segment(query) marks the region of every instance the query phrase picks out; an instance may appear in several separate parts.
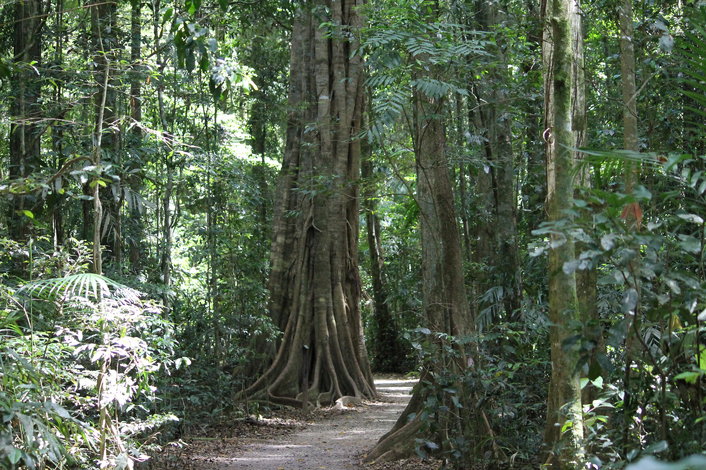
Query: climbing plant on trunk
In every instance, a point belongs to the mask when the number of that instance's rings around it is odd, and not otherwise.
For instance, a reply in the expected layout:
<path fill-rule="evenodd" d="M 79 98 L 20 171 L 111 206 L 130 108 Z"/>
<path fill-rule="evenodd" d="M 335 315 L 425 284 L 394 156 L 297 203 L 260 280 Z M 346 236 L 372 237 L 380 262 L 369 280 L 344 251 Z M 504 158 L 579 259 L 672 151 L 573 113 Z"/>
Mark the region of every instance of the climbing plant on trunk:
<path fill-rule="evenodd" d="M 356 34 L 362 21 L 359 15 L 360 0 L 327 1 L 317 0 L 303 4 L 294 21 L 290 67 L 289 110 L 286 147 L 275 209 L 269 287 L 271 295 L 270 313 L 284 333 L 271 366 L 245 393 L 250 396 L 264 396 L 277 403 L 306 407 L 311 403 L 327 404 L 341 396 L 373 397 L 375 392 L 362 334 L 360 310 L 360 282 L 358 268 L 358 182 L 360 170 L 360 134 L 362 105 L 362 58 L 352 53 L 357 47 Z"/>

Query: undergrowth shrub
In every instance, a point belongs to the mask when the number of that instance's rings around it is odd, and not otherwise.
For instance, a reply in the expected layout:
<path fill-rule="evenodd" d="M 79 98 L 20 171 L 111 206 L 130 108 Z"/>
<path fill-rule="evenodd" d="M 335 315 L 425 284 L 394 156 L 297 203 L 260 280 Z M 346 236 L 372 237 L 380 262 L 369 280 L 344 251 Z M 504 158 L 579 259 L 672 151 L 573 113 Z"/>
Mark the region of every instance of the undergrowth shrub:
<path fill-rule="evenodd" d="M 486 445 L 478 442 L 479 431 L 472 426 L 445 429 L 445 424 L 455 420 L 447 418 L 467 414 L 465 407 L 475 407 L 482 411 L 490 428 L 496 431 L 494 445 L 518 466 L 536 466 L 537 449 L 541 447 L 550 359 L 546 353 L 546 321 L 532 324 L 512 324 L 506 323 L 491 325 L 487 331 L 464 337 L 454 337 L 423 328 L 412 331 L 410 338 L 421 363 L 429 373 L 429 380 L 422 379 L 421 386 L 425 388 L 427 398 L 421 413 L 423 434 L 439 436 L 436 441 L 416 440 L 416 453 L 423 458 L 433 455 L 446 461 L 444 468 L 468 468 L 467 456 L 472 454 L 472 448 Z M 460 369 L 443 366 L 450 361 L 465 361 L 469 358 L 458 358 L 459 350 L 475 350 L 473 366 Z M 495 456 L 486 455 L 489 465 Z M 482 466 L 484 462 L 476 461 L 472 465 Z M 473 400 L 468 399 L 468 392 L 472 390 Z"/>
<path fill-rule="evenodd" d="M 159 305 L 142 298 L 141 293 L 101 276 L 81 272 L 60 277 L 44 277 L 70 266 L 73 271 L 82 271 L 81 256 L 65 258 L 72 262 L 58 266 L 55 259 L 37 257 L 38 251 L 30 250 L 29 255 L 15 255 L 14 259 L 24 259 L 33 272 L 42 273 L 43 278 L 15 288 L 6 273 L 0 287 L 0 467 L 10 469 L 96 468 L 131 469 L 136 461 L 146 458 L 143 447 L 151 441 L 150 435 L 165 423 L 177 419 L 171 413 L 158 413 L 157 384 L 182 361 L 173 359 L 175 344 L 172 325 L 164 319 Z M 20 249 L 17 245 L 5 244 Z"/>
<path fill-rule="evenodd" d="M 591 468 L 617 469 L 644 456 L 654 455 L 671 460 L 701 452 L 706 441 L 706 427 L 704 379 L 706 372 L 706 350 L 703 323 L 706 319 L 706 274 L 704 270 L 706 183 L 702 169 L 706 158 L 683 155 L 658 156 L 631 152 L 592 152 L 589 159 L 594 166 L 617 160 L 632 159 L 652 168 L 653 172 L 646 185 L 638 185 L 633 193 L 628 194 L 615 190 L 588 189 L 577 195 L 570 216 L 558 223 L 544 224 L 534 233 L 540 237 L 553 232 L 577 240 L 576 259 L 562 266 L 566 273 L 595 271 L 597 292 L 594 308 L 583 312 L 585 324 L 564 344 L 564 348 L 580 348 L 582 361 L 577 365 L 583 374 L 586 447 Z M 549 247 L 543 242 L 535 250 L 536 255 Z M 587 325 L 597 331 L 587 335 Z"/>

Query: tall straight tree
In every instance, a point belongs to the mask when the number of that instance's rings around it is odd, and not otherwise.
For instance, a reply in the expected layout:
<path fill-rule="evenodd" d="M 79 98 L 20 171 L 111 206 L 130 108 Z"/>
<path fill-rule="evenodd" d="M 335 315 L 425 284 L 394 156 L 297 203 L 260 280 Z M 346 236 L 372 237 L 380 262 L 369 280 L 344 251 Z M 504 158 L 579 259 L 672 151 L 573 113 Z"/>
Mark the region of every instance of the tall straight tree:
<path fill-rule="evenodd" d="M 467 334 L 472 328 L 473 323 L 466 294 L 462 266 L 463 253 L 455 212 L 454 200 L 449 167 L 445 150 L 446 141 L 443 123 L 440 119 L 445 99 L 441 96 L 431 97 L 417 90 L 414 94 L 415 118 L 414 140 L 417 180 L 417 193 L 416 198 L 419 208 L 422 255 L 422 267 L 423 305 L 426 323 L 429 329 L 457 336 Z M 424 435 L 422 413 L 427 391 L 418 384 L 410 402 L 392 429 L 382 437 L 374 449 L 368 454 L 367 459 L 373 461 L 393 460 L 413 455 L 415 447 L 415 438 L 420 437 L 438 442 L 438 435 Z M 433 381 L 431 371 L 425 370 L 420 382 Z"/>
<path fill-rule="evenodd" d="M 110 149 L 115 145 L 116 139 L 112 128 L 115 118 L 115 93 L 111 85 L 113 70 L 116 66 L 113 55 L 116 44 L 115 28 L 117 4 L 111 0 L 90 6 L 91 22 L 91 30 L 94 52 L 95 76 L 96 87 L 95 100 L 95 130 L 93 138 L 93 165 L 100 170 L 104 158 L 103 153 L 105 149 Z M 92 211 L 84 210 L 84 217 L 91 215 L 93 222 L 93 272 L 102 274 L 101 238 L 103 225 L 103 205 L 100 195 L 100 181 L 96 178 L 85 188 L 92 197 Z"/>
<path fill-rule="evenodd" d="M 488 74 L 483 79 L 473 84 L 474 94 L 478 102 L 475 106 L 475 123 L 484 138 L 484 150 L 488 171 L 479 172 L 477 179 L 480 200 L 486 213 L 484 226 L 479 227 L 479 249 L 476 254 L 478 260 L 490 264 L 497 276 L 490 285 L 503 287 L 502 299 L 506 319 L 519 312 L 521 300 L 521 277 L 518 247 L 517 224 L 517 196 L 515 188 L 515 156 L 512 141 L 512 123 L 507 86 L 509 74 L 504 46 L 497 44 L 502 38 L 498 36 L 494 44 L 488 46 L 492 59 L 487 65 Z M 478 2 L 476 22 L 483 31 L 491 31 L 508 21 L 498 0 L 483 0 Z M 488 241 L 482 242 L 480 237 L 488 237 Z M 485 289 L 491 286 L 486 283 Z"/>
<path fill-rule="evenodd" d="M 545 128 L 547 176 L 547 212 L 549 222 L 559 223 L 568 216 L 567 211 L 571 209 L 574 193 L 574 161 L 576 157 L 577 129 L 581 127 L 580 111 L 583 106 L 580 80 L 584 75 L 580 73 L 582 52 L 582 30 L 578 0 L 550 0 L 545 3 L 543 53 L 545 72 Z M 552 373 L 549 391 L 545 444 L 552 449 L 548 461 L 552 468 L 569 469 L 580 468 L 584 453 L 582 448 L 583 428 L 578 350 L 566 346 L 566 340 L 580 331 L 574 331 L 580 323 L 580 313 L 575 272 L 565 268 L 575 257 L 574 241 L 569 236 L 552 234 L 552 248 L 549 253 L 549 306 Z"/>
<path fill-rule="evenodd" d="M 388 461 L 413 455 L 418 441 L 432 442 L 443 452 L 453 452 L 451 435 L 458 433 L 471 442 L 457 463 L 468 469 L 487 449 L 499 460 L 503 459 L 502 452 L 496 443 L 487 417 L 478 405 L 478 396 L 460 379 L 454 379 L 453 385 L 440 385 L 438 377 L 444 375 L 463 377 L 478 361 L 473 347 L 447 342 L 446 337 L 463 337 L 475 331 L 475 324 L 466 293 L 463 270 L 463 252 L 456 211 L 450 167 L 446 151 L 447 142 L 443 116 L 447 98 L 445 91 L 435 92 L 425 84 L 438 82 L 442 75 L 440 65 L 433 62 L 428 54 L 416 54 L 412 75 L 414 85 L 413 100 L 413 136 L 417 186 L 416 201 L 419 208 L 422 260 L 422 284 L 423 310 L 427 328 L 434 332 L 434 362 L 425 365 L 419 382 L 409 403 L 391 430 L 383 436 L 367 456 L 367 461 Z M 453 410 L 447 413 L 440 411 L 424 418 L 426 401 L 438 399 L 430 390 L 439 386 L 458 390 L 457 402 L 448 396 L 438 409 Z M 431 24 L 440 18 L 440 3 L 434 0 L 422 4 L 422 18 Z M 453 359 L 444 356 L 453 348 Z"/>
<path fill-rule="evenodd" d="M 41 58 L 41 41 L 44 19 L 41 0 L 17 0 L 15 4 L 14 33 L 14 61 L 16 71 L 14 75 L 15 92 L 11 106 L 12 122 L 10 130 L 10 156 L 9 175 L 10 179 L 18 179 L 28 177 L 40 165 L 40 143 L 41 131 L 37 121 L 41 114 L 40 104 L 41 82 L 35 74 Z M 12 199 L 8 216 L 8 225 L 10 238 L 21 241 L 27 239 L 29 227 L 29 212 L 32 208 L 32 196 L 18 195 Z"/>
<path fill-rule="evenodd" d="M 636 66 L 634 40 L 633 9 L 632 0 L 623 0 L 618 7 L 618 19 L 620 35 L 621 71 L 621 83 L 623 102 L 623 142 L 625 151 L 639 152 L 636 75 L 635 70 Z M 638 310 L 633 306 L 626 315 L 626 332 L 625 345 L 626 355 L 624 367 L 625 407 L 627 414 L 634 413 L 638 405 L 635 400 L 631 388 L 631 370 L 633 366 L 633 360 L 637 357 L 639 342 L 640 319 Z M 639 164 L 628 157 L 625 161 L 624 192 L 629 195 L 633 193 L 639 178 Z M 637 231 L 641 222 L 642 211 L 638 202 L 627 203 L 622 214 L 629 230 Z M 630 261 L 629 267 L 628 286 L 636 292 L 640 292 L 639 279 L 636 274 L 639 270 L 639 256 Z M 629 426 L 625 423 L 623 431 L 623 441 L 628 443 Z"/>
<path fill-rule="evenodd" d="M 302 3 L 294 21 L 290 67 L 289 108 L 286 146 L 275 210 L 269 286 L 271 316 L 284 332 L 272 365 L 245 393 L 249 395 L 265 395 L 275 402 L 305 407 L 312 403 L 326 404 L 344 395 L 372 397 L 375 392 L 362 334 L 360 307 L 360 285 L 357 254 L 358 250 L 359 204 L 360 142 L 357 137 L 360 132 L 363 100 L 363 71 L 361 57 L 352 53 L 357 47 L 356 35 L 362 20 L 358 12 L 363 0 L 315 0 Z"/>
<path fill-rule="evenodd" d="M 142 145 L 142 131 L 139 125 L 142 120 L 142 82 L 144 78 L 144 68 L 142 64 L 142 0 L 131 0 L 131 6 L 130 77 L 130 115 L 133 126 L 128 136 L 130 146 L 135 149 L 140 149 Z M 126 182 L 132 196 L 129 205 L 129 217 L 127 227 L 128 235 L 126 239 L 128 247 L 128 255 L 131 267 L 134 272 L 139 272 L 141 268 L 141 258 L 145 236 L 144 231 L 144 223 L 136 195 L 140 192 L 142 184 L 142 176 L 140 168 L 142 163 L 142 159 L 139 151 L 133 151 L 133 157 L 127 165 L 127 173 Z M 120 262 L 119 252 L 116 252 L 116 261 Z M 121 235 L 116 240 L 120 241 Z"/>

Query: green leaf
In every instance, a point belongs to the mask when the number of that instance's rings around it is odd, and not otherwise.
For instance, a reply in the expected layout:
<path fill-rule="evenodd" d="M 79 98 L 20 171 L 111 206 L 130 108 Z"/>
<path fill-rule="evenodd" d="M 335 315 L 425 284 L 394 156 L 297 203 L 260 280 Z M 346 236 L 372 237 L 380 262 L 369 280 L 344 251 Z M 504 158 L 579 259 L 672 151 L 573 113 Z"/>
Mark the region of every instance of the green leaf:
<path fill-rule="evenodd" d="M 34 213 L 29 210 L 23 210 L 21 211 L 23 215 L 31 219 L 34 219 Z"/>
<path fill-rule="evenodd" d="M 696 356 L 696 359 L 700 369 L 705 372 L 706 372 L 706 346 L 702 345 L 699 345 L 699 351 Z"/>
<path fill-rule="evenodd" d="M 608 251 L 612 249 L 615 245 L 615 241 L 618 237 L 619 236 L 613 233 L 609 233 L 604 235 L 603 235 L 601 239 L 601 246 L 604 250 Z"/>
<path fill-rule="evenodd" d="M 638 449 L 633 449 L 628 452 L 627 457 L 628 461 L 631 461 L 638 457 L 640 453 L 640 450 Z"/>
<path fill-rule="evenodd" d="M 193 47 L 187 47 L 185 59 L 185 67 L 187 71 L 191 72 L 194 70 L 196 63 L 195 52 Z"/>
<path fill-rule="evenodd" d="M 177 370 L 183 367 L 187 367 L 187 366 L 191 365 L 191 359 L 187 357 L 180 357 L 175 360 L 175 366 Z"/>
<path fill-rule="evenodd" d="M 599 389 L 603 389 L 603 385 L 604 383 L 603 378 L 604 377 L 600 376 L 595 379 L 591 381 L 594 386 Z"/>
<path fill-rule="evenodd" d="M 668 445 L 667 441 L 663 440 L 657 442 L 650 445 L 644 449 L 644 453 L 654 454 L 655 453 L 659 453 L 664 451 L 668 449 Z"/>
<path fill-rule="evenodd" d="M 440 448 L 441 447 L 437 444 L 431 441 L 425 441 L 424 444 L 426 447 L 432 450 L 436 450 Z"/>
<path fill-rule="evenodd" d="M 12 465 L 16 465 L 20 460 L 21 459 L 23 454 L 21 450 L 14 447 L 12 447 L 12 449 L 7 453 L 7 457 L 10 462 Z"/>
<path fill-rule="evenodd" d="M 0 62 L 0 79 L 9 78 L 12 76 L 12 70 L 4 60 L 3 60 L 1 61 Z"/>
<path fill-rule="evenodd" d="M 701 377 L 703 374 L 699 372 L 689 371 L 685 372 L 683 372 L 679 374 L 674 377 L 674 380 L 683 380 L 688 383 L 691 384 L 695 384 L 699 377 Z"/>
<path fill-rule="evenodd" d="M 678 237 L 680 240 L 679 245 L 686 251 L 690 253 L 696 254 L 700 253 L 701 249 L 701 241 L 694 237 L 689 235 L 679 234 Z"/>
<path fill-rule="evenodd" d="M 574 273 L 578 268 L 580 261 L 576 260 L 572 260 L 574 261 L 568 261 L 563 264 L 563 272 L 568 275 L 570 275 Z"/>
<path fill-rule="evenodd" d="M 190 15 L 194 15 L 201 5 L 201 0 L 187 0 L 186 3 L 186 8 Z"/>
<path fill-rule="evenodd" d="M 706 457 L 702 455 L 693 455 L 691 456 L 676 462 L 666 463 L 668 462 L 661 462 L 650 456 L 644 458 L 637 462 L 627 466 L 624 470 L 701 470 L 706 468 Z"/>
<path fill-rule="evenodd" d="M 639 294 L 635 288 L 629 288 L 625 293 L 622 301 L 625 312 L 630 312 L 634 311 L 637 305 L 639 298 Z"/>
<path fill-rule="evenodd" d="M 140 293 L 137 291 L 103 276 L 90 273 L 82 273 L 59 278 L 44 279 L 32 282 L 25 285 L 17 291 L 17 296 L 26 296 L 30 298 L 57 301 L 69 296 L 77 296 L 96 301 L 107 298 L 113 298 L 123 304 L 137 304 L 140 300 Z"/>

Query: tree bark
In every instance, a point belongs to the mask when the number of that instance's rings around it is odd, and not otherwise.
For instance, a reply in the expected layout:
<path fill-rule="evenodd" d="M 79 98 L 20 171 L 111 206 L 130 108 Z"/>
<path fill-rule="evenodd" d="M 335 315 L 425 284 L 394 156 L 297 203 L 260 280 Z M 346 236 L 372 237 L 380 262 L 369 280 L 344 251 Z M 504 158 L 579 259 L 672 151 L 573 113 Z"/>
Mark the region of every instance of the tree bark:
<path fill-rule="evenodd" d="M 525 96 L 522 107 L 525 113 L 526 129 L 524 137 L 525 143 L 523 150 L 526 160 L 526 164 L 524 183 L 522 187 L 522 203 L 523 209 L 521 213 L 522 222 L 529 232 L 537 228 L 544 219 L 544 213 L 543 209 L 546 198 L 546 169 L 543 143 L 542 138 L 544 120 L 542 103 L 544 97 L 537 97 L 536 89 L 540 80 L 541 67 L 536 58 L 542 47 L 542 26 L 540 10 L 540 2 L 536 0 L 525 0 L 529 21 L 527 37 L 532 53 L 527 55 L 522 65 L 523 74 L 526 78 Z M 537 292 L 527 292 L 528 298 L 536 297 Z M 525 290 L 535 283 L 529 283 L 522 286 Z"/>
<path fill-rule="evenodd" d="M 13 60 L 16 72 L 13 77 L 16 91 L 13 97 L 10 108 L 12 119 L 10 126 L 10 159 L 8 173 L 10 180 L 25 179 L 40 167 L 40 145 L 41 129 L 37 122 L 42 114 L 40 102 L 41 88 L 41 81 L 36 72 L 41 60 L 41 43 L 44 20 L 41 0 L 25 0 L 15 2 Z M 24 211 L 33 211 L 36 197 L 27 195 L 17 195 L 12 197 L 8 215 L 8 230 L 10 238 L 17 241 L 26 241 L 29 236 L 30 218 Z"/>
<path fill-rule="evenodd" d="M 360 283 L 358 269 L 358 184 L 360 169 L 360 132 L 363 100 L 362 89 L 362 58 L 351 54 L 357 45 L 356 34 L 362 22 L 358 10 L 363 0 L 317 1 L 303 4 L 296 17 L 292 35 L 287 139 L 274 222 L 270 282 L 270 310 L 273 320 L 284 332 L 272 365 L 244 394 L 250 397 L 263 397 L 278 403 L 307 408 L 313 404 L 329 404 L 341 396 L 374 397 L 375 391 L 363 339 L 360 309 Z"/>
<path fill-rule="evenodd" d="M 166 152 L 162 148 L 162 162 L 166 180 L 164 185 L 163 192 L 156 202 L 158 208 L 158 227 L 161 223 L 162 237 L 159 256 L 162 282 L 167 289 L 171 286 L 172 256 L 172 229 L 173 221 L 171 205 L 173 196 L 175 163 L 173 154 Z M 164 75 L 166 64 L 162 56 L 162 47 L 160 41 L 160 20 L 158 15 L 153 15 L 153 33 L 156 64 L 159 74 L 156 84 L 157 98 L 157 108 L 162 139 L 169 142 L 168 124 L 166 115 L 164 95 Z M 152 0 L 152 11 L 160 11 L 161 5 L 161 0 Z M 170 302 L 168 294 L 163 294 L 163 302 L 169 309 Z"/>
<path fill-rule="evenodd" d="M 58 111 L 52 116 L 56 120 L 52 126 L 51 136 L 52 140 L 52 149 L 55 155 L 54 166 L 55 171 L 59 171 L 67 160 L 67 156 L 64 147 L 64 140 L 66 125 L 63 121 L 67 112 L 67 108 L 64 102 L 64 88 L 62 80 L 56 80 L 53 95 L 53 104 Z M 65 232 L 63 212 L 66 196 L 57 190 L 63 186 L 64 178 L 59 176 L 54 184 L 54 191 L 48 198 L 48 205 L 50 209 L 53 239 L 55 249 L 64 244 Z M 54 64 L 52 74 L 60 79 L 64 73 L 64 42 L 66 33 L 64 23 L 64 0 L 57 0 L 54 13 L 56 26 L 54 30 Z"/>
<path fill-rule="evenodd" d="M 583 85 L 576 82 L 583 75 L 576 71 L 583 66 L 579 61 L 582 56 L 582 31 L 578 2 L 574 0 L 547 0 L 543 14 L 544 26 L 543 54 L 545 69 L 545 98 L 547 178 L 547 212 L 549 222 L 557 222 L 569 216 L 565 212 L 571 208 L 574 194 L 573 172 L 577 137 L 576 132 L 577 92 Z M 578 347 L 565 345 L 565 341 L 580 331 L 575 330 L 580 321 L 575 272 L 564 270 L 565 263 L 575 260 L 574 242 L 569 236 L 551 235 L 553 247 L 549 253 L 549 306 L 552 373 L 548 399 L 547 422 L 544 439 L 546 445 L 552 450 L 548 455 L 547 463 L 553 468 L 576 469 L 581 467 L 584 454 L 582 445 L 583 433 L 580 381 L 580 373 L 577 369 L 579 354 Z"/>
<path fill-rule="evenodd" d="M 605 355 L 605 348 L 604 333 L 598 309 L 598 291 L 597 287 L 598 275 L 597 266 L 592 266 L 586 269 L 576 271 L 576 277 L 577 299 L 583 327 L 583 338 L 592 344 L 592 348 L 588 353 L 588 375 L 589 379 L 595 379 L 600 371 L 599 355 Z M 583 48 L 577 47 L 576 52 L 576 59 L 578 66 L 575 70 L 576 75 L 574 79 L 576 84 L 575 99 L 573 104 L 572 125 L 576 139 L 576 148 L 585 148 L 588 142 L 587 123 L 586 82 L 585 77 Z M 585 164 L 578 172 L 578 186 L 588 189 L 593 185 L 591 169 Z M 595 387 L 586 387 L 582 392 L 582 402 L 591 404 L 595 396 Z M 586 248 L 580 241 L 575 248 L 577 257 Z M 583 158 L 582 153 L 577 156 Z"/>
<path fill-rule="evenodd" d="M 637 99 L 637 92 L 635 74 L 635 52 L 633 40 L 634 33 L 632 0 L 623 0 L 619 8 L 621 67 L 621 79 L 623 102 L 623 125 L 624 149 L 638 152 Z M 633 191 L 637 180 L 638 170 L 636 162 L 629 159 L 626 161 L 625 180 L 625 191 L 628 195 Z"/>

